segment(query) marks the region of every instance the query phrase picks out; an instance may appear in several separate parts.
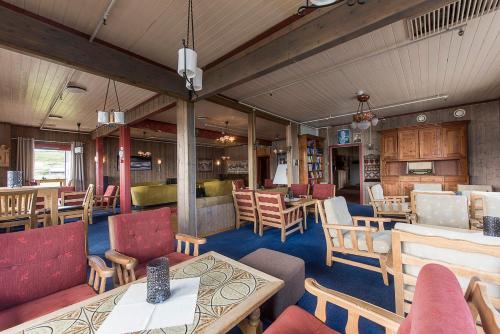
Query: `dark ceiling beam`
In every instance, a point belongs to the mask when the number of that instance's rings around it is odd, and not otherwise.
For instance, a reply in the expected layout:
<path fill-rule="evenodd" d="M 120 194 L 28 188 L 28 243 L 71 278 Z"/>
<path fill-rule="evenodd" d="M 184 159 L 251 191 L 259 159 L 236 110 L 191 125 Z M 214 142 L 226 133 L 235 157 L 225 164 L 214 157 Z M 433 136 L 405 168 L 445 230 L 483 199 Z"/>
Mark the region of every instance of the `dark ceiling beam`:
<path fill-rule="evenodd" d="M 0 0 L 0 45 L 20 52 L 39 57 L 97 75 L 160 93 L 183 99 L 188 99 L 188 93 L 183 79 L 170 69 L 145 59 L 98 41 L 90 43 L 84 34 L 79 33 L 62 25 L 47 20 L 4 2 Z"/>
<path fill-rule="evenodd" d="M 174 134 L 177 134 L 177 126 L 176 124 L 158 121 L 146 119 L 142 121 L 134 124 L 131 127 L 139 129 L 148 130 L 159 132 Z M 215 140 L 222 136 L 222 132 L 204 129 L 196 128 L 196 136 L 200 138 Z M 247 137 L 235 135 L 233 135 L 236 139 L 236 143 L 243 144 L 248 144 L 248 140 Z M 271 141 L 260 139 L 258 139 L 258 144 L 262 145 L 271 146 Z"/>
<path fill-rule="evenodd" d="M 225 60 L 216 66 L 207 70 L 204 74 L 203 90 L 198 94 L 200 99 L 204 99 L 267 74 L 363 35 L 390 24 L 415 15 L 420 14 L 447 4 L 451 0 L 371 0 L 362 5 L 348 6 L 345 2 L 337 7 L 309 20 L 265 44 L 242 55 L 237 54 Z"/>

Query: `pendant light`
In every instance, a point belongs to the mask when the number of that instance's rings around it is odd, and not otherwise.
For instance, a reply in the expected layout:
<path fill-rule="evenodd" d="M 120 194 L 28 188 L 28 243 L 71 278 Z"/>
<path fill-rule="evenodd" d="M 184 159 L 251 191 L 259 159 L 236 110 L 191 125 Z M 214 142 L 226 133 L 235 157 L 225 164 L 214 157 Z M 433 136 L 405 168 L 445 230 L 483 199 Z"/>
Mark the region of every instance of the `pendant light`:
<path fill-rule="evenodd" d="M 109 88 L 111 80 L 109 78 L 108 81 L 105 97 L 104 105 L 102 110 L 97 111 L 98 124 L 101 125 L 114 124 L 121 125 L 125 124 L 125 112 L 121 110 L 121 108 L 117 92 L 116 83 L 113 79 L 115 95 L 118 107 L 118 110 L 112 109 L 111 112 L 106 111 L 107 100 L 109 91 Z"/>
<path fill-rule="evenodd" d="M 83 154 L 83 146 L 80 140 L 80 129 L 81 123 L 77 123 L 77 136 L 74 148 L 74 154 Z"/>
<path fill-rule="evenodd" d="M 353 115 L 353 120 L 351 124 L 351 128 L 354 129 L 366 130 L 372 126 L 376 126 L 379 122 L 377 115 L 372 111 L 371 104 L 369 103 L 370 95 L 366 94 L 363 90 L 359 90 L 356 97 L 358 101 L 358 108 L 356 114 Z M 365 105 L 366 105 L 366 110 L 363 110 Z"/>
<path fill-rule="evenodd" d="M 114 124 L 118 124 L 121 125 L 125 124 L 125 113 L 121 109 L 117 92 L 116 83 L 116 81 L 113 81 L 115 94 L 116 99 L 118 107 L 118 111 L 113 110 L 113 120 Z"/>
<path fill-rule="evenodd" d="M 306 9 L 317 8 L 321 8 L 333 5 L 342 2 L 339 0 L 306 0 L 306 4 L 298 8 L 298 15 L 304 15 L 306 10 Z M 348 6 L 353 6 L 356 2 L 361 5 L 365 4 L 367 0 L 347 0 L 346 2 Z"/>

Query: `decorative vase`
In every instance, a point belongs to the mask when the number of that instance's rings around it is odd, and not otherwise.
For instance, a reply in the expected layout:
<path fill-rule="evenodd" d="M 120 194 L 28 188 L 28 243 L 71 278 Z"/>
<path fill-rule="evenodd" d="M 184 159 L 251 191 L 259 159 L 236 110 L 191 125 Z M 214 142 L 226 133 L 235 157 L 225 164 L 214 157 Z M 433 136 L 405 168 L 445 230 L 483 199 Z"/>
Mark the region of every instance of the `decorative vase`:
<path fill-rule="evenodd" d="M 483 234 L 487 236 L 489 236 L 500 237 L 500 217 L 487 216 L 483 216 Z"/>
<path fill-rule="evenodd" d="M 169 265 L 168 259 L 165 257 L 161 257 L 150 261 L 147 265 L 147 302 L 151 304 L 155 304 L 162 303 L 170 297 L 171 293 L 170 288 Z"/>
<path fill-rule="evenodd" d="M 22 187 L 23 182 L 22 175 L 22 171 L 7 171 L 7 185 L 9 188 L 13 188 Z"/>

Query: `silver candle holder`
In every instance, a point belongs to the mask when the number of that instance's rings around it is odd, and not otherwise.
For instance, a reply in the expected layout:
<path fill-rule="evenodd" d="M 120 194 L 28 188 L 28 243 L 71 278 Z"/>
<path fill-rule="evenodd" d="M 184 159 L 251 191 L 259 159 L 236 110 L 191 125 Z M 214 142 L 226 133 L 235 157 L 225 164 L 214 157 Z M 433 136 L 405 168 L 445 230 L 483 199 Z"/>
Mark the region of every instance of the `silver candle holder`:
<path fill-rule="evenodd" d="M 151 304 L 156 304 L 161 303 L 167 300 L 171 294 L 170 287 L 169 264 L 169 260 L 165 257 L 161 257 L 150 261 L 147 265 L 147 302 Z"/>

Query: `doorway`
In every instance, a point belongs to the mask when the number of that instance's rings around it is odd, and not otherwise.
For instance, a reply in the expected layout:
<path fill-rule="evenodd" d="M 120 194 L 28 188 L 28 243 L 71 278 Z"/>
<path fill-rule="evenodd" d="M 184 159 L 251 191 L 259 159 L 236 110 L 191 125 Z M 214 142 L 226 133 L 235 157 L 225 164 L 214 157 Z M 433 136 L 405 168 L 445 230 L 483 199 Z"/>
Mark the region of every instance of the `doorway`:
<path fill-rule="evenodd" d="M 270 178 L 270 157 L 268 156 L 259 156 L 261 157 L 257 157 L 257 184 L 262 185 L 264 184 L 264 180 Z"/>
<path fill-rule="evenodd" d="M 331 182 L 336 185 L 336 196 L 343 196 L 347 202 L 356 203 L 362 203 L 363 172 L 362 169 L 362 146 L 359 144 L 351 144 L 353 145 L 332 146 L 330 152 L 331 178 Z"/>

